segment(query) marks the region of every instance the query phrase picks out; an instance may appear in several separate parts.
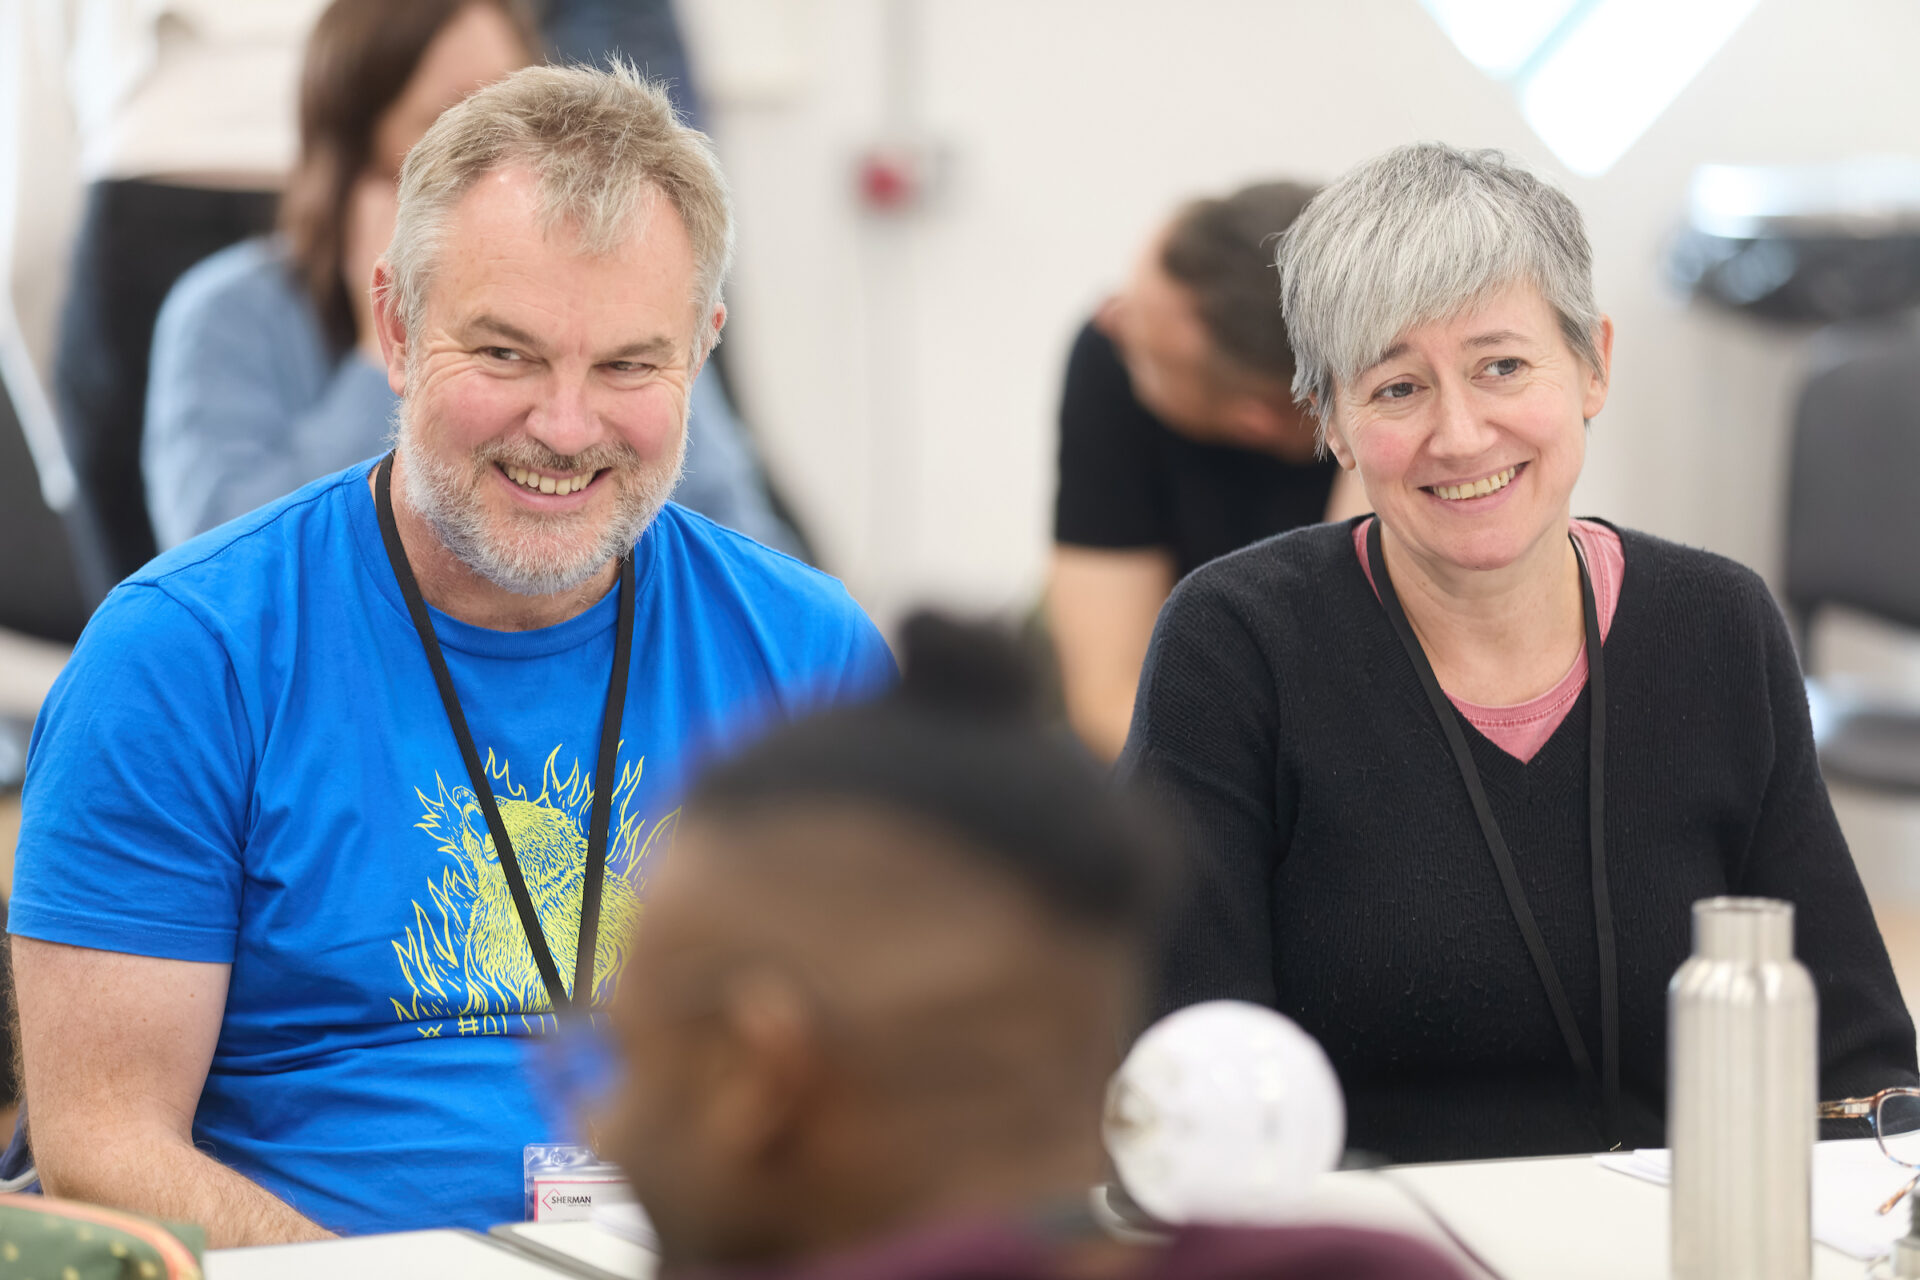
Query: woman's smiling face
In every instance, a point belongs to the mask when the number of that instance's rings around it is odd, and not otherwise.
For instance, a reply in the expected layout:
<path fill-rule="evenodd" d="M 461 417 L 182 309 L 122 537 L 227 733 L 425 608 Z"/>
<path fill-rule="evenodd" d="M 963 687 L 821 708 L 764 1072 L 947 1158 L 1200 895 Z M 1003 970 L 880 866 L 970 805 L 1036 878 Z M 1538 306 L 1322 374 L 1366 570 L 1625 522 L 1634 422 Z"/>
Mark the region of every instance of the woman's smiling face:
<path fill-rule="evenodd" d="M 1491 570 L 1511 565 L 1548 536 L 1564 537 L 1572 489 L 1584 462 L 1585 421 L 1597 415 L 1605 401 L 1612 336 L 1611 322 L 1603 319 L 1595 336 L 1603 367 L 1591 370 L 1567 345 L 1554 310 L 1530 283 L 1505 288 L 1461 314 L 1404 332 L 1382 359 L 1336 390 L 1327 442 L 1343 466 L 1357 470 L 1373 508 L 1389 533 L 1434 569 Z"/>

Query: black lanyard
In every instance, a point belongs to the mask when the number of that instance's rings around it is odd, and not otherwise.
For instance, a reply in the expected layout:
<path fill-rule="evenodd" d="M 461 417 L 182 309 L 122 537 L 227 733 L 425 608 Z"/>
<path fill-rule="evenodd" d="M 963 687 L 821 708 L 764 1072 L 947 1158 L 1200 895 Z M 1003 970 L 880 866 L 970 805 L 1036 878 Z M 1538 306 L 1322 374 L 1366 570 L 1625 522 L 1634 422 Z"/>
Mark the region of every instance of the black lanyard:
<path fill-rule="evenodd" d="M 631 551 L 621 558 L 615 652 L 606 701 L 591 810 L 588 849 L 580 915 L 572 1000 L 563 984 L 473 740 L 425 604 L 399 536 L 391 498 L 392 453 L 378 465 L 375 487 L 379 522 L 388 557 L 424 649 L 477 800 L 483 810 L 501 868 L 555 1014 L 567 1013 L 577 998 L 583 1007 L 592 1003 L 595 955 L 607 852 L 612 796 L 617 780 L 617 754 L 628 679 L 635 613 L 634 565 Z"/>
<path fill-rule="evenodd" d="M 1400 603 L 1383 559 L 1380 519 L 1375 516 L 1368 531 L 1368 555 L 1382 603 L 1408 655 L 1447 738 L 1499 874 L 1508 904 L 1525 942 L 1575 1066 L 1586 1085 L 1601 1100 L 1604 1136 L 1617 1146 L 1620 1081 L 1616 942 L 1606 864 L 1604 779 L 1606 710 L 1604 660 L 1595 596 L 1584 552 L 1570 533 L 1579 569 L 1584 609 L 1590 717 L 1589 788 L 1589 830 L 1592 890 L 1598 950 L 1603 1062 L 1601 1080 L 1597 1083 L 1591 1056 L 1515 870 L 1513 859 L 1493 814 L 1454 707 L 1443 691 Z"/>

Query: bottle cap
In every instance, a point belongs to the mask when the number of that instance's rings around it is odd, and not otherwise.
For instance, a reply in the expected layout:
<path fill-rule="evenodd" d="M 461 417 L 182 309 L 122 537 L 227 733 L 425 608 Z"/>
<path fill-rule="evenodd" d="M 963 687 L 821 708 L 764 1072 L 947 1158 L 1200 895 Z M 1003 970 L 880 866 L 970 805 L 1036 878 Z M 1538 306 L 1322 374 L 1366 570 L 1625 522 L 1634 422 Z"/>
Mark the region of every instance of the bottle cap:
<path fill-rule="evenodd" d="M 1699 900 L 1693 906 L 1694 953 L 1704 958 L 1752 963 L 1785 962 L 1794 959 L 1793 940 L 1794 906 L 1788 902 L 1762 898 L 1725 896 Z"/>

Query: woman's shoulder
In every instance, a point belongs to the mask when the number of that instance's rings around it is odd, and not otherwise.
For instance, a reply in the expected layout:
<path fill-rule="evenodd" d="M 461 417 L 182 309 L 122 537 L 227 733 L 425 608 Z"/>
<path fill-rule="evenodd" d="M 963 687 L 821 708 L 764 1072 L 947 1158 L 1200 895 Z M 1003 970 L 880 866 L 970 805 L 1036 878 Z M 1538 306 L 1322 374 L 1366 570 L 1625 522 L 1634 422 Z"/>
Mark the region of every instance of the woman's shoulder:
<path fill-rule="evenodd" d="M 207 257 L 184 273 L 169 291 L 156 322 L 154 345 L 155 364 L 163 371 L 183 362 L 193 363 L 247 352 L 326 365 L 328 352 L 313 307 L 291 272 L 282 240 L 269 236 L 238 242 Z"/>
<path fill-rule="evenodd" d="M 1664 575 L 1671 575 L 1690 584 L 1723 584 L 1727 589 L 1747 594 L 1767 592 L 1764 580 L 1751 568 L 1725 555 L 1593 517 L 1581 518 L 1610 529 L 1618 535 L 1630 571 L 1637 565 Z"/>
<path fill-rule="evenodd" d="M 1306 526 L 1265 538 L 1200 566 L 1185 577 L 1175 589 L 1175 598 L 1183 594 L 1203 601 L 1256 603 L 1269 607 L 1283 602 L 1296 592 L 1312 592 L 1325 598 L 1341 569 L 1351 569 L 1357 579 L 1361 571 L 1353 547 L 1353 529 L 1362 516 L 1350 520 Z"/>
<path fill-rule="evenodd" d="M 1250 653 L 1261 653 L 1270 665 L 1303 647 L 1316 647 L 1315 635 L 1338 629 L 1370 597 L 1352 545 L 1352 521 L 1303 527 L 1268 538 L 1206 563 L 1185 576 L 1170 595 L 1156 628 L 1156 643 L 1171 650 L 1194 645 L 1210 649 L 1228 646 L 1228 636 Z"/>
<path fill-rule="evenodd" d="M 1755 626 L 1783 626 L 1779 607 L 1765 581 L 1753 569 L 1728 556 L 1599 520 L 1620 536 L 1625 565 L 1623 594 L 1636 594 L 1651 606 L 1651 614 L 1669 625 L 1684 625 L 1712 630 L 1732 626 L 1749 634 Z"/>

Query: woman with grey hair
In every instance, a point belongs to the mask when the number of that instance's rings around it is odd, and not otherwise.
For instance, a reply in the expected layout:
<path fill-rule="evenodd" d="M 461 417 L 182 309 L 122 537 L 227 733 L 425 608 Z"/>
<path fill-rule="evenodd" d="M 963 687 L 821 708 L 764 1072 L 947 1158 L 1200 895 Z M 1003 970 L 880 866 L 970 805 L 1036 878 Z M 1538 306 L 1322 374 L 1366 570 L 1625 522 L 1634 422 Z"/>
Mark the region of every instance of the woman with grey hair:
<path fill-rule="evenodd" d="M 1283 305 L 1297 363 L 1294 392 L 1315 411 L 1326 448 L 1360 479 L 1376 515 L 1284 534 L 1203 567 L 1181 584 L 1161 615 L 1144 670 L 1122 773 L 1169 801 L 1198 867 L 1166 954 L 1165 1004 L 1231 996 L 1279 1007 L 1322 1041 L 1343 1078 L 1352 1144 L 1402 1161 L 1502 1156 L 1663 1144 L 1667 981 L 1689 951 L 1689 904 L 1714 894 L 1757 894 L 1795 903 L 1798 951 L 1819 987 L 1822 1096 L 1856 1095 L 1915 1080 L 1915 1033 L 1818 770 L 1797 659 L 1779 611 L 1755 574 L 1725 559 L 1569 513 L 1590 421 L 1606 401 L 1613 328 L 1592 301 L 1590 252 L 1579 213 L 1564 195 L 1499 154 L 1424 144 L 1399 148 L 1350 172 L 1315 198 L 1281 244 Z"/>

